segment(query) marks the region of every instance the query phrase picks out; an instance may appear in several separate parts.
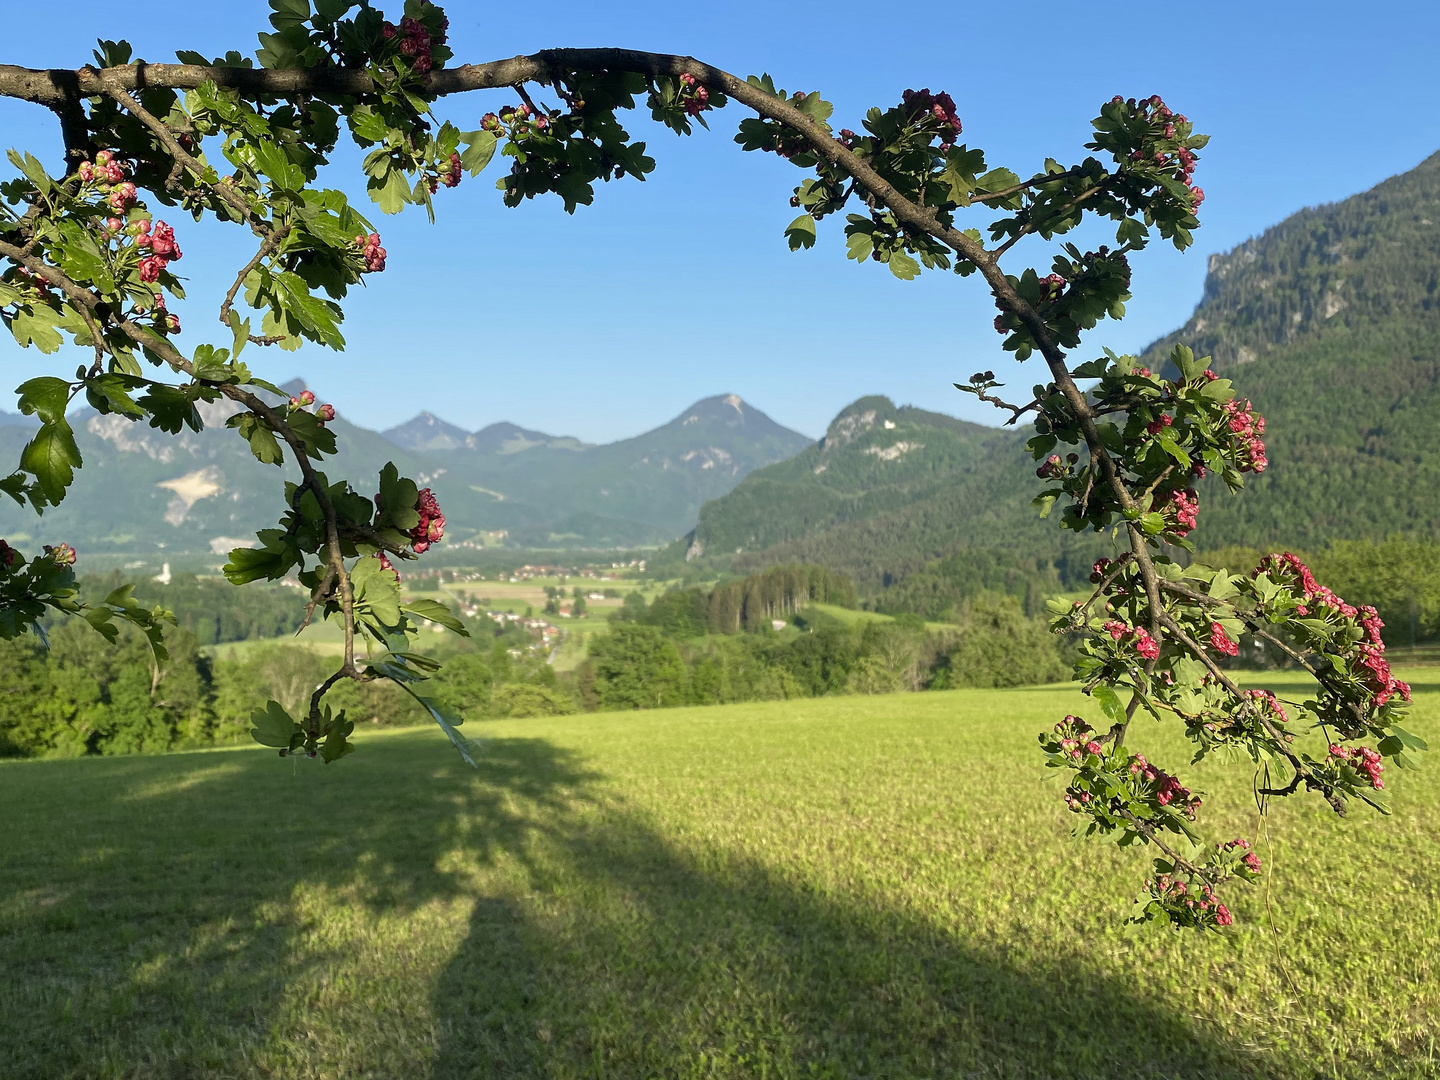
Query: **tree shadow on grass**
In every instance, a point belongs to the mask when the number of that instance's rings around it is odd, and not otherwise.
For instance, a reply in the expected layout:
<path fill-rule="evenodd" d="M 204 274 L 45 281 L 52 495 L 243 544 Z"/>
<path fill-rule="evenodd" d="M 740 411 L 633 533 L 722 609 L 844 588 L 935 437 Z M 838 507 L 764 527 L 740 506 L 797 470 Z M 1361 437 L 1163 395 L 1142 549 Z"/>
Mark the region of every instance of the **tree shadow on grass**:
<path fill-rule="evenodd" d="M 593 799 L 581 804 L 526 807 L 530 828 L 508 831 L 521 845 L 510 853 L 524 873 L 477 903 L 467 937 L 436 986 L 433 1009 L 441 1043 L 430 1080 L 522 1076 L 571 1077 L 1226 1077 L 1273 1074 L 1271 1061 L 1211 1040 L 1187 1019 L 1113 979 L 1092 975 L 1072 956 L 1037 961 L 1026 949 L 974 945 L 922 918 L 807 881 L 730 852 L 682 850 L 622 801 Z"/>
<path fill-rule="evenodd" d="M 281 762 L 257 752 L 18 765 L 0 772 L 0 818 L 8 825 L 0 870 L 0 1075 L 17 1078 L 117 1076 L 417 1076 L 429 1068 L 432 1080 L 487 1076 L 1185 1077 L 1269 1074 L 1268 1062 L 1205 1038 L 1187 1019 L 1066 957 L 1037 961 L 1027 949 L 975 944 L 935 923 L 700 842 L 683 842 L 610 794 L 576 754 L 539 739 L 489 739 L 473 773 L 432 739 L 376 740 L 337 767 Z M 464 939 L 422 925 L 435 900 L 472 905 Z M 327 998 L 334 973 L 354 972 L 370 984 Z M 413 921 L 418 928 L 401 946 L 385 938 Z"/>
<path fill-rule="evenodd" d="M 81 1076 L 313 1075 L 285 1043 L 304 1030 L 315 1003 L 293 1001 L 298 988 L 312 994 L 358 943 L 345 938 L 369 914 L 406 915 L 435 898 L 465 898 L 469 883 L 439 867 L 461 843 L 482 861 L 519 844 L 530 822 L 509 809 L 517 801 L 532 815 L 575 806 L 590 777 L 571 753 L 534 739 L 488 742 L 477 774 L 434 739 L 401 736 L 327 768 L 310 761 L 282 762 L 256 751 L 17 764 L 0 769 L 0 818 L 7 832 L 0 855 L 0 1072 L 8 1080 Z M 437 934 L 433 970 L 441 968 L 452 944 Z M 378 1072 L 346 1067 L 322 1075 L 390 1075 L 383 1065 Z M 345 913 L 330 935 L 326 903 Z M 396 1050 L 423 1070 L 424 1051 Z M 383 986 L 387 971 L 365 972 Z M 309 1064 L 330 1051 L 310 1049 Z"/>

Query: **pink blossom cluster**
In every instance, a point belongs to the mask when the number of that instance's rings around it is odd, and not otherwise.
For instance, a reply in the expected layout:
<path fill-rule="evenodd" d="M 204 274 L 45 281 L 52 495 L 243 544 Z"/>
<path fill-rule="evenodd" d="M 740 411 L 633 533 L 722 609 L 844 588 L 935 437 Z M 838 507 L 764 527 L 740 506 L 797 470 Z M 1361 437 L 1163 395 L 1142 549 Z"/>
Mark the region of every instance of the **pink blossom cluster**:
<path fill-rule="evenodd" d="M 1289 719 L 1288 713 L 1281 705 L 1273 692 L 1261 689 L 1251 689 L 1245 691 L 1245 696 L 1256 704 L 1263 711 L 1269 713 L 1273 719 L 1282 724 L 1287 723 Z"/>
<path fill-rule="evenodd" d="M 382 34 L 387 41 L 399 35 L 401 39 L 399 48 L 401 55 L 411 59 L 414 70 L 423 76 L 432 69 L 432 46 L 444 44 L 448 29 L 448 18 L 442 17 L 440 29 L 433 37 L 418 19 L 407 16 L 401 20 L 398 28 L 389 22 L 383 23 Z"/>
<path fill-rule="evenodd" d="M 1228 851 L 1241 850 L 1246 852 L 1241 861 L 1252 872 L 1259 873 L 1261 869 L 1261 861 L 1256 853 L 1251 848 L 1250 842 L 1243 838 L 1237 838 L 1224 844 L 1222 850 Z"/>
<path fill-rule="evenodd" d="M 387 555 L 382 551 L 377 554 L 377 556 L 381 569 L 393 573 L 398 581 L 400 576 L 388 559 Z"/>
<path fill-rule="evenodd" d="M 1148 762 L 1144 755 L 1137 754 L 1129 761 L 1128 770 L 1132 776 L 1155 785 L 1154 796 L 1157 803 L 1163 807 L 1173 804 L 1190 820 L 1194 820 L 1202 801 L 1174 777 Z"/>
<path fill-rule="evenodd" d="M 7 570 L 13 567 L 18 557 L 18 553 L 2 539 L 0 539 L 0 567 Z"/>
<path fill-rule="evenodd" d="M 1168 525 L 1168 531 L 1178 536 L 1185 536 L 1196 527 L 1198 520 L 1198 494 L 1192 489 L 1174 489 L 1161 495 L 1156 505 L 1156 509 L 1173 517 L 1173 522 Z"/>
<path fill-rule="evenodd" d="M 694 117 L 709 108 L 709 93 L 707 88 L 696 80 L 694 76 L 688 73 L 682 73 L 680 80 L 683 88 L 682 95 L 687 114 Z"/>
<path fill-rule="evenodd" d="M 926 88 L 918 91 L 907 89 L 902 96 L 902 104 L 910 113 L 913 122 L 926 114 L 938 121 L 944 131 L 942 137 L 941 152 L 948 152 L 955 136 L 961 134 L 962 126 L 953 100 L 947 92 L 932 93 Z"/>
<path fill-rule="evenodd" d="M 77 558 L 77 554 L 74 548 L 64 542 L 54 546 L 44 544 L 43 549 L 46 556 L 50 557 L 56 564 L 63 566 L 74 565 Z"/>
<path fill-rule="evenodd" d="M 142 220 L 136 223 L 139 233 L 136 242 L 138 247 L 151 253 L 140 260 L 139 275 L 142 281 L 152 284 L 159 280 L 160 273 L 167 269 L 169 263 L 183 257 L 175 241 L 173 228 L 163 221 L 156 221 L 152 230 L 149 220 Z"/>
<path fill-rule="evenodd" d="M 1367 681 L 1374 692 L 1374 701 L 1377 706 L 1385 706 L 1397 693 L 1407 702 L 1411 700 L 1411 690 L 1408 684 L 1395 678 L 1391 669 L 1384 655 L 1384 646 L 1367 643 L 1363 643 L 1358 646 L 1360 654 L 1359 665 L 1369 672 Z"/>
<path fill-rule="evenodd" d="M 1114 561 L 1105 557 L 1101 557 L 1093 564 L 1092 573 L 1089 579 L 1091 583 L 1099 584 L 1110 571 L 1111 567 L 1114 565 Z"/>
<path fill-rule="evenodd" d="M 381 244 L 379 233 L 372 233 L 367 236 L 362 234 L 355 237 L 355 243 L 360 247 L 365 266 L 365 272 L 371 273 L 384 272 L 386 265 L 387 251 Z"/>
<path fill-rule="evenodd" d="M 1061 456 L 1057 454 L 1052 454 L 1047 459 L 1036 471 L 1037 477 L 1044 479 L 1060 478 L 1064 476 L 1066 472 Z"/>
<path fill-rule="evenodd" d="M 1173 418 L 1170 414 L 1166 413 L 1147 424 L 1146 429 L 1147 433 L 1153 436 L 1158 435 L 1167 428 L 1171 427 L 1173 423 Z"/>
<path fill-rule="evenodd" d="M 1146 881 L 1145 885 L 1150 894 L 1169 908 L 1184 908 L 1198 923 L 1211 921 L 1218 926 L 1230 926 L 1233 922 L 1233 917 L 1226 906 L 1219 901 L 1209 885 L 1202 884 L 1198 893 L 1193 893 L 1187 883 L 1168 874 L 1162 874 L 1155 879 Z"/>
<path fill-rule="evenodd" d="M 1239 647 L 1237 643 L 1230 639 L 1222 625 L 1218 622 L 1212 622 L 1210 629 L 1210 647 L 1224 656 L 1233 657 L 1238 655 Z"/>
<path fill-rule="evenodd" d="M 1384 770 L 1380 754 L 1374 750 L 1367 747 L 1346 747 L 1331 743 L 1328 749 L 1329 756 L 1341 762 L 1347 762 L 1358 771 L 1366 775 L 1373 789 L 1381 790 L 1385 787 L 1380 775 Z"/>
<path fill-rule="evenodd" d="M 1128 636 L 1133 637 L 1133 644 L 1136 651 L 1142 658 L 1149 660 L 1157 659 L 1159 652 L 1159 645 L 1147 630 L 1141 627 L 1132 627 L 1121 620 L 1112 620 L 1104 624 L 1103 628 L 1114 640 L 1119 641 Z"/>
<path fill-rule="evenodd" d="M 1052 273 L 1038 281 L 1041 288 L 1039 303 L 1051 303 L 1060 298 L 1069 283 L 1064 277 L 1058 274 Z"/>
<path fill-rule="evenodd" d="M 1254 411 L 1249 400 L 1232 399 L 1223 404 L 1222 408 L 1227 415 L 1229 431 L 1243 444 L 1245 452 L 1239 467 L 1242 472 L 1252 471 L 1258 474 L 1264 471 L 1268 465 L 1265 447 L 1262 437 L 1265 431 L 1265 418 Z"/>
<path fill-rule="evenodd" d="M 440 541 L 443 537 L 445 518 L 431 489 L 427 488 L 419 492 L 415 509 L 420 513 L 420 521 L 408 534 L 412 539 L 412 548 L 417 553 L 424 553 L 432 544 Z"/>

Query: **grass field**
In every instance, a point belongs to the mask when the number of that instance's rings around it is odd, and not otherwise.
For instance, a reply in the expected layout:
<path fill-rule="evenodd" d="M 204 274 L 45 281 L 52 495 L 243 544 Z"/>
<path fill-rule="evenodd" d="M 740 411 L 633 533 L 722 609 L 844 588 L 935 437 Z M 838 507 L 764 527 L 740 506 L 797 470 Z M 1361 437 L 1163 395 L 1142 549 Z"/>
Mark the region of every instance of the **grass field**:
<path fill-rule="evenodd" d="M 437 731 L 361 732 L 360 752 L 329 768 L 251 748 L 167 756 L 0 764 L 0 1076 L 14 1078 L 103 1077 L 1294 1077 L 1438 1076 L 1440 1020 L 1440 766 L 1387 778 L 1397 813 L 1339 821 L 1308 799 L 1275 808 L 1269 820 L 1273 932 L 1261 888 L 1229 890 L 1240 924 L 1225 938 L 1154 932 L 1128 938 L 1121 927 L 1145 860 L 1068 837 L 1066 816 L 1034 753 L 1034 732 L 1077 704 L 1073 687 L 832 699 L 471 725 L 484 740 L 479 771 L 465 769 Z M 1219 839 L 1257 831 L 1246 776 L 1182 770 L 1209 792 L 1205 815 Z M 1412 672 L 1421 694 L 1414 729 L 1440 743 L 1440 683 L 1434 670 Z M 1147 747 L 1178 766 L 1184 749 L 1165 739 Z"/>

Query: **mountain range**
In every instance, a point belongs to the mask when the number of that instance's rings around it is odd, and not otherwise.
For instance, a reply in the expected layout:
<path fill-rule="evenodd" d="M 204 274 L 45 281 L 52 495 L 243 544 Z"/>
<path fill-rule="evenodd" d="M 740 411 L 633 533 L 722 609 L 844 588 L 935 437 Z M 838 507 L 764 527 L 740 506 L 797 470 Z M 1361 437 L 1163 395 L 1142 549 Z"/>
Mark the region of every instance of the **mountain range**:
<path fill-rule="evenodd" d="M 1148 366 L 1162 367 L 1176 342 L 1190 343 L 1230 378 L 1267 418 L 1269 469 L 1234 497 L 1216 480 L 1202 485 L 1200 526 L 1190 538 L 1202 547 L 1279 544 L 1315 548 L 1333 539 L 1440 535 L 1440 463 L 1435 438 L 1440 407 L 1440 157 L 1438 153 L 1413 170 L 1343 202 L 1302 211 L 1228 253 L 1211 257 L 1203 297 L 1185 326 L 1143 351 Z M 1079 583 L 1106 541 L 1062 532 L 1053 521 L 1040 521 L 1029 504 L 1037 484 L 1022 443 L 1029 433 L 984 428 L 868 397 L 842 410 L 821 443 L 784 462 L 756 470 L 724 497 L 702 508 L 694 532 L 667 550 L 669 561 L 747 569 L 798 559 L 846 571 L 868 590 L 883 589 L 961 551 L 987 552 L 979 561 Z"/>
<path fill-rule="evenodd" d="M 667 424 L 634 438 L 598 446 L 501 423 L 470 434 L 427 413 L 382 434 L 337 418 L 331 423 L 341 452 L 320 466 L 332 477 L 345 476 L 363 487 L 388 460 L 437 494 L 449 520 L 449 534 L 455 544 L 500 543 L 529 547 L 623 547 L 664 543 L 692 527 L 701 504 L 725 493 L 753 469 L 792 456 L 812 440 L 783 427 L 733 394 L 703 399 Z M 71 418 L 85 463 L 66 501 L 39 519 L 12 504 L 0 506 L 0 534 L 15 540 L 63 540 L 92 551 L 136 554 L 220 553 L 247 540 L 278 517 L 282 476 L 251 458 L 247 445 L 223 425 L 235 407 L 224 402 L 200 407 L 206 430 L 171 437 L 120 418 L 78 409 Z M 16 459 L 34 424 L 28 417 L 0 413 L 0 458 Z M 291 395 L 305 388 L 298 380 L 282 388 Z"/>
<path fill-rule="evenodd" d="M 515 547 L 619 547 L 669 543 L 655 562 L 704 574 L 802 560 L 848 572 L 866 591 L 945 589 L 944 581 L 971 570 L 1014 591 L 1023 580 L 1079 583 L 1107 540 L 1065 533 L 1033 511 L 1034 467 L 1022 450 L 1027 432 L 977 425 L 875 396 L 842 409 L 819 443 L 781 426 L 733 394 L 704 399 L 658 429 L 602 446 L 503 423 L 470 433 L 427 412 L 381 433 L 335 419 L 341 454 L 326 470 L 362 482 L 388 460 L 437 491 L 456 545 L 502 542 Z M 1440 535 L 1440 460 L 1434 445 L 1440 402 L 1440 154 L 1342 203 L 1304 210 L 1227 253 L 1212 256 L 1202 298 L 1183 327 L 1144 350 L 1145 363 L 1158 368 L 1176 341 L 1191 343 L 1266 414 L 1270 469 L 1235 497 L 1207 480 L 1195 542 L 1203 548 L 1280 543 L 1312 548 L 1332 539 Z M 41 519 L 0 504 L 0 536 L 65 540 L 103 551 L 220 551 L 274 521 L 280 477 L 254 462 L 243 442 L 223 428 L 224 407 L 206 411 L 207 431 L 171 438 L 120 419 L 79 412 L 74 419 L 86 464 L 68 501 Z M 28 436 L 31 419 L 0 411 L 0 456 L 14 460 Z"/>

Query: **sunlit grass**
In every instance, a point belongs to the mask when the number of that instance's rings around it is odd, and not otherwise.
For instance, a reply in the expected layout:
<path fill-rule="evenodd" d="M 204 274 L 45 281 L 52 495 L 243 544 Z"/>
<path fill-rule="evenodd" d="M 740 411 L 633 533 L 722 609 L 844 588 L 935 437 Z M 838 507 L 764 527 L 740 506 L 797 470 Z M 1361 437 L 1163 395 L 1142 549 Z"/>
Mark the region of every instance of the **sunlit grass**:
<path fill-rule="evenodd" d="M 0 764 L 0 1076 L 17 1078 L 166 1076 L 365 1077 L 955 1077 L 1435 1076 L 1440 1009 L 1437 770 L 1386 776 L 1397 813 L 1387 821 L 1362 811 L 1341 822 L 1312 799 L 1274 807 L 1258 850 L 1274 867 L 1268 920 L 1264 888 L 1230 890 L 1240 925 L 1226 938 L 1154 932 L 1128 938 L 1121 925 L 1147 863 L 1139 855 L 1069 838 L 1069 820 L 1033 749 L 1036 731 L 1079 704 L 1072 687 L 834 699 L 473 724 L 483 763 L 472 773 L 433 731 L 364 732 L 358 753 L 331 767 L 251 748 L 159 757 Z M 1185 747 L 1148 726 L 1133 741 L 1208 791 L 1204 817 L 1217 839 L 1257 834 L 1248 773 L 1185 767 Z M 1422 690 L 1413 729 L 1440 742 L 1440 671 L 1411 673 Z"/>

